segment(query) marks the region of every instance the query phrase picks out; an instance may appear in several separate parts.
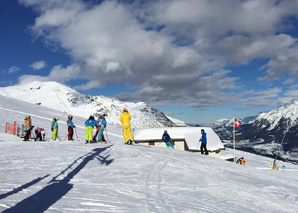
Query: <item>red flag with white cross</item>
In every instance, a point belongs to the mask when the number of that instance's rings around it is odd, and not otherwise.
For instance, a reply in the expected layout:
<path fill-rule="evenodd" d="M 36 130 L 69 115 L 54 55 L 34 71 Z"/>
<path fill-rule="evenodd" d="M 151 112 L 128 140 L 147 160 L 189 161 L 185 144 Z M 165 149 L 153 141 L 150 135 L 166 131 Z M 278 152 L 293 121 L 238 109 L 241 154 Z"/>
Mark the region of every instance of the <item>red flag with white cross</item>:
<path fill-rule="evenodd" d="M 235 125 L 236 128 L 240 128 L 241 124 L 241 122 L 236 119 L 234 119 Z"/>

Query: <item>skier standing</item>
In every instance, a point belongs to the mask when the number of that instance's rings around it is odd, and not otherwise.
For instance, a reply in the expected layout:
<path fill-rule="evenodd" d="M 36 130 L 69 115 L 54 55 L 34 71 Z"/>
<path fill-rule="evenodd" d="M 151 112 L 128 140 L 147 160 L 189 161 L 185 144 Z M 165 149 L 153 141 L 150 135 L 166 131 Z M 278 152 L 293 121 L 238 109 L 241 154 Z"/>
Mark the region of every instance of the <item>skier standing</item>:
<path fill-rule="evenodd" d="M 206 145 L 207 147 L 207 137 L 205 132 L 204 129 L 201 129 L 201 133 L 202 135 L 200 141 L 201 141 L 201 145 L 200 150 L 201 148 L 201 154 L 204 154 L 204 150 L 205 151 L 205 155 L 208 155 L 209 154 Z"/>
<path fill-rule="evenodd" d="M 40 140 L 38 141 L 43 141 L 45 138 L 45 132 L 44 128 L 41 128 L 37 127 L 36 131 L 35 129 L 36 138 L 35 136 L 35 141 Z"/>
<path fill-rule="evenodd" d="M 132 144 L 133 140 L 133 137 L 131 131 L 131 124 L 130 126 L 131 115 L 129 113 L 127 108 L 125 108 L 124 107 L 123 112 L 120 117 L 120 121 L 122 122 L 123 135 L 125 140 L 125 144 Z"/>
<path fill-rule="evenodd" d="M 31 123 L 32 121 L 30 117 L 30 115 L 26 115 L 24 120 L 25 124 L 25 129 L 26 133 L 24 137 L 24 141 L 29 141 L 29 137 L 31 136 L 31 132 L 34 127 Z"/>
<path fill-rule="evenodd" d="M 106 114 L 103 114 L 101 117 L 101 123 L 98 123 L 99 128 L 98 141 L 100 141 L 102 144 L 103 140 L 105 143 L 105 140 L 103 136 L 104 128 L 105 130 L 106 126 L 107 123 L 105 118 Z"/>
<path fill-rule="evenodd" d="M 97 125 L 97 121 L 94 120 L 94 116 L 91 115 L 88 120 L 85 121 L 86 130 L 86 134 L 85 137 L 86 143 L 91 143 L 93 138 L 92 139 L 93 131 L 93 127 L 96 127 Z"/>
<path fill-rule="evenodd" d="M 174 149 L 175 149 L 173 145 L 171 143 L 172 139 L 171 138 L 167 132 L 167 130 L 164 130 L 164 135 L 163 133 L 162 140 L 167 144 L 165 145 L 169 148 L 170 147 Z"/>
<path fill-rule="evenodd" d="M 103 115 L 101 115 L 100 114 L 97 120 L 97 127 L 96 132 L 93 137 L 93 142 L 97 142 L 97 139 L 96 139 L 99 133 L 101 127 L 102 119 Z M 101 138 L 101 140 L 105 142 L 104 136 L 102 133 Z M 99 139 L 101 137 L 98 137 L 98 141 Z M 107 115 L 105 114 L 104 114 L 105 117 Z"/>
<path fill-rule="evenodd" d="M 50 138 L 50 140 L 54 140 L 53 139 L 55 140 L 59 138 L 58 133 L 58 123 L 59 117 L 57 116 L 56 115 L 54 119 L 52 119 L 51 124 L 51 129 L 53 132 L 53 133 Z"/>
<path fill-rule="evenodd" d="M 74 140 L 73 137 L 75 125 L 74 125 L 72 120 L 73 118 L 73 116 L 69 115 L 68 118 L 67 122 L 68 130 L 68 140 L 71 141 L 69 140 Z"/>

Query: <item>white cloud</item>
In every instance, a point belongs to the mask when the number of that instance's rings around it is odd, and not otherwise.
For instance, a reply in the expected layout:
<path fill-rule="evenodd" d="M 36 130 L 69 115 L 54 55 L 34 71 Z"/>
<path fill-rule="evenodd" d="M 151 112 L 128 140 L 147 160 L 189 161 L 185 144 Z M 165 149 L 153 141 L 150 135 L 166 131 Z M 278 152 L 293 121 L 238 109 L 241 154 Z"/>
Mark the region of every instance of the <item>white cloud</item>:
<path fill-rule="evenodd" d="M 101 83 L 95 80 L 91 80 L 93 81 L 89 81 L 88 83 L 78 86 L 75 86 L 74 89 L 79 90 L 88 90 L 94 88 L 98 88 L 102 87 Z"/>
<path fill-rule="evenodd" d="M 229 92 L 237 86 L 237 78 L 231 78 L 225 67 L 231 63 L 236 65 L 245 64 L 256 58 L 267 58 L 269 63 L 264 66 L 267 75 L 259 79 L 270 80 L 285 75 L 289 75 L 289 79 L 294 78 L 298 79 L 297 68 L 297 39 L 289 35 L 279 33 L 286 28 L 284 21 L 289 16 L 297 16 L 298 6 L 295 1 L 253 0 L 242 1 L 226 0 L 219 1 L 199 0 L 176 0 L 134 1 L 129 4 L 124 1 L 105 1 L 96 5 L 78 0 L 55 0 L 51 1 L 35 0 L 19 0 L 20 3 L 28 7 L 33 7 L 39 14 L 31 28 L 32 32 L 43 39 L 47 43 L 58 45 L 64 49 L 71 56 L 74 63 L 64 68 L 60 66 L 54 67 L 47 78 L 52 80 L 65 81 L 78 78 L 85 78 L 91 82 L 79 87 L 85 89 L 104 86 L 107 82 L 135 84 L 139 91 L 133 94 L 122 93 L 117 97 L 124 100 L 136 100 L 145 101 L 150 104 L 187 104 L 195 107 L 227 104 L 236 94 Z M 249 102 L 261 103 L 261 98 L 265 97 L 268 103 L 275 97 L 270 98 L 265 95 L 255 93 L 255 100 L 250 96 Z"/>
<path fill-rule="evenodd" d="M 7 71 L 8 74 L 12 74 L 17 72 L 21 69 L 20 68 L 16 66 L 11 66 L 13 67 L 10 67 Z"/>
<path fill-rule="evenodd" d="M 30 67 L 35 70 L 38 70 L 42 69 L 46 66 L 46 62 L 42 60 L 38 61 L 37 61 L 31 64 Z"/>

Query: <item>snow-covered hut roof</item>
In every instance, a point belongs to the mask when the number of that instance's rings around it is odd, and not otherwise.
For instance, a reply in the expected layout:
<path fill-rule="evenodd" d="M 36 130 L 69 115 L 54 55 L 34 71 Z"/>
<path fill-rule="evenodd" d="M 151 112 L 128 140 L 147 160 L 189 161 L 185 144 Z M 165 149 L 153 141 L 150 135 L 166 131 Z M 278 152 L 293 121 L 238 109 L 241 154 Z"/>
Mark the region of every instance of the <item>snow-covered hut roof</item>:
<path fill-rule="evenodd" d="M 186 141 L 187 145 L 190 150 L 195 150 L 200 149 L 200 143 L 199 139 L 201 138 L 201 129 L 204 129 L 207 135 L 207 149 L 213 151 L 225 149 L 219 137 L 213 130 L 211 127 L 164 127 L 162 128 L 157 128 L 139 129 L 135 129 L 134 132 L 134 140 L 137 141 L 161 141 L 164 130 L 167 130 L 169 135 L 173 139 L 183 139 Z"/>

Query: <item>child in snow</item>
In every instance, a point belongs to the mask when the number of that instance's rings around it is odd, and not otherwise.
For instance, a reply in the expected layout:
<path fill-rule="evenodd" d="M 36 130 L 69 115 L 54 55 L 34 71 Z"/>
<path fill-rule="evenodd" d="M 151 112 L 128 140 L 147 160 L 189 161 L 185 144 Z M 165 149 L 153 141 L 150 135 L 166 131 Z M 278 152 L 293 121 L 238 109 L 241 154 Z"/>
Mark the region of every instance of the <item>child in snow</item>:
<path fill-rule="evenodd" d="M 97 135 L 98 137 L 98 141 L 105 142 L 106 142 L 106 141 L 103 134 L 101 134 L 101 136 L 98 136 L 98 135 L 100 131 L 100 130 L 102 127 L 102 121 L 104 116 L 105 118 L 106 114 L 102 114 L 104 115 L 99 115 L 98 119 L 97 120 L 97 127 L 96 132 L 93 137 L 93 142 L 97 142 L 96 137 L 97 139 Z M 106 127 L 106 122 L 105 120 L 105 126 L 103 127 Z"/>
<path fill-rule="evenodd" d="M 164 130 L 164 135 L 163 133 L 162 140 L 167 144 L 165 145 L 169 148 L 170 147 L 174 149 L 174 147 L 171 143 L 172 139 L 171 138 L 167 132 L 167 130 Z"/>
<path fill-rule="evenodd" d="M 32 121 L 30 117 L 30 115 L 26 115 L 24 120 L 25 124 L 25 128 L 26 134 L 24 137 L 24 141 L 29 141 L 29 137 L 31 136 L 31 132 L 34 127 L 31 123 Z"/>
<path fill-rule="evenodd" d="M 44 128 L 41 128 L 37 127 L 36 131 L 35 129 L 36 138 L 35 136 L 35 141 L 39 140 L 40 141 L 44 141 L 45 139 L 45 132 Z"/>
<path fill-rule="evenodd" d="M 86 130 L 86 134 L 85 137 L 86 143 L 91 143 L 93 138 L 92 139 L 93 133 L 93 127 L 96 127 L 97 126 L 97 122 L 94 120 L 94 116 L 90 116 L 88 120 L 85 121 Z"/>
<path fill-rule="evenodd" d="M 103 114 L 101 117 L 101 121 L 100 125 L 98 122 L 99 129 L 98 140 L 99 141 L 102 143 L 104 139 L 103 138 L 103 133 L 107 123 L 105 118 L 106 114 Z"/>
<path fill-rule="evenodd" d="M 73 118 L 73 116 L 69 115 L 68 118 L 67 122 L 68 130 L 68 139 L 69 141 L 74 139 L 73 138 L 73 137 L 75 125 L 74 125 L 72 120 Z"/>
<path fill-rule="evenodd" d="M 58 133 L 58 122 L 59 118 L 57 115 L 53 120 L 52 118 L 51 125 L 51 129 L 53 132 L 53 133 L 50 138 L 52 140 L 54 139 L 55 140 L 59 138 Z"/>

